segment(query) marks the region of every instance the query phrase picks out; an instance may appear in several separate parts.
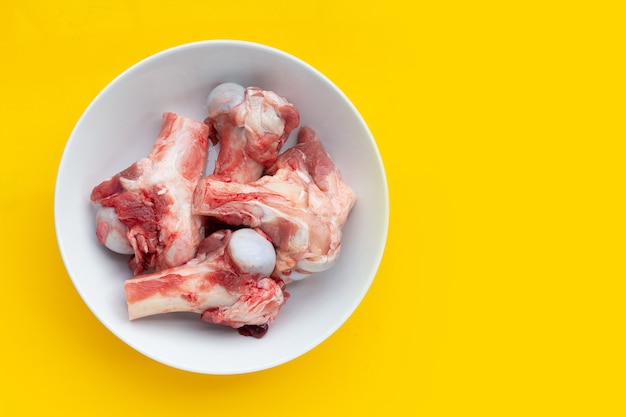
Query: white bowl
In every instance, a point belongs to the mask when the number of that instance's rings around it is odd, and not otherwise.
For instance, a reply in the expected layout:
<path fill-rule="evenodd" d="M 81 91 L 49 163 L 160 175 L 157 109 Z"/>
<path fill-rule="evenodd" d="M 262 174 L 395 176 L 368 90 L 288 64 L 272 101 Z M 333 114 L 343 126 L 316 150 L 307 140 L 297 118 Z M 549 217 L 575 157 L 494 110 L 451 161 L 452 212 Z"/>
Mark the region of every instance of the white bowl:
<path fill-rule="evenodd" d="M 115 79 L 93 100 L 77 123 L 67 143 L 58 171 L 55 194 L 55 224 L 59 248 L 67 270 L 80 296 L 100 321 L 119 338 L 148 357 L 173 367 L 194 372 L 212 374 L 236 374 L 256 371 L 276 366 L 300 356 L 324 341 L 346 321 L 362 300 L 376 275 L 386 242 L 389 214 L 388 192 L 384 168 L 375 142 L 365 122 L 346 96 L 321 73 L 302 61 L 276 49 L 254 43 L 221 40 L 191 43 L 166 50 L 137 63 Z M 131 275 L 125 258 L 108 251 L 98 243 L 95 233 L 95 210 L 89 199 L 92 187 L 147 155 L 159 132 L 162 113 L 169 111 L 202 121 L 206 113 L 205 99 L 213 86 L 226 81 L 271 90 L 289 99 L 301 112 L 301 124 L 314 128 L 348 184 L 355 190 L 358 199 L 343 230 L 342 251 L 335 266 L 306 280 L 289 284 L 290 298 L 265 336 L 260 339 L 242 336 L 232 329 L 203 322 L 193 313 L 174 313 L 129 321 L 122 282 Z"/>

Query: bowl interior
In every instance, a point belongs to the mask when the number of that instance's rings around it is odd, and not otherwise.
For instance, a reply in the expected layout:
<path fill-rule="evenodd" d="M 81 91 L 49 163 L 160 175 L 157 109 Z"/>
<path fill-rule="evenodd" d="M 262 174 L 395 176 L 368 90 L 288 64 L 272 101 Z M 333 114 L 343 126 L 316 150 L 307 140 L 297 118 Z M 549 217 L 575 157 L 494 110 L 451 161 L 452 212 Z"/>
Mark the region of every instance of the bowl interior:
<path fill-rule="evenodd" d="M 236 41 L 208 41 L 183 45 L 154 55 L 133 66 L 114 80 L 93 100 L 76 125 L 67 143 L 58 172 L 55 194 L 55 224 L 60 251 L 71 279 L 83 300 L 102 323 L 123 341 L 152 359 L 177 368 L 200 373 L 225 374 L 252 372 L 281 364 L 303 354 L 323 341 L 345 322 L 364 297 L 377 271 L 385 245 L 389 212 L 388 193 L 383 165 L 376 145 L 364 121 L 351 103 L 327 78 L 305 63 L 283 52 L 261 45 Z M 345 226 L 340 259 L 334 267 L 307 280 L 289 284 L 290 298 L 264 338 L 256 339 L 241 336 L 231 329 L 204 323 L 195 314 L 176 313 L 128 321 L 122 282 L 130 276 L 125 257 L 113 254 L 99 244 L 95 235 L 95 209 L 89 201 L 90 192 L 95 185 L 147 155 L 159 131 L 162 113 L 169 111 L 201 121 L 206 115 L 206 97 L 213 86 L 226 81 L 272 90 L 289 99 L 300 111 L 302 124 L 315 129 L 347 182 L 355 190 L 358 200 Z"/>

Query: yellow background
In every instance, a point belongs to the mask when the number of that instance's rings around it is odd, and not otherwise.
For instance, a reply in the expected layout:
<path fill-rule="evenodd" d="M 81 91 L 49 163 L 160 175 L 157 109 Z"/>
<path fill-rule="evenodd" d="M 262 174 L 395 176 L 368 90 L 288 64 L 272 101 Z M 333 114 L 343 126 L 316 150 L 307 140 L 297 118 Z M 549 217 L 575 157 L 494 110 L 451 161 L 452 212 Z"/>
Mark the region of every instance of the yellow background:
<path fill-rule="evenodd" d="M 624 331 L 625 267 L 624 141 L 625 15 L 615 2 L 355 1 L 327 0 L 291 1 L 21 1 L 3 5 L 2 19 L 0 208 L 1 300 L 2 333 L 0 415 L 166 416 L 201 415 L 317 416 L 336 415 L 509 416 L 625 416 L 626 378 Z M 53 196 L 56 172 L 68 136 L 84 109 L 101 89 L 128 66 L 156 52 L 182 43 L 214 38 L 247 40 L 268 44 L 298 56 L 322 71 L 348 95 L 370 126 L 384 161 L 389 182 L 391 215 L 387 246 L 378 275 L 362 304 L 342 328 L 314 350 L 293 361 L 269 370 L 238 376 L 199 375 L 173 369 L 145 357 L 124 344 L 95 319 L 74 290 L 57 250 L 53 221 Z"/>

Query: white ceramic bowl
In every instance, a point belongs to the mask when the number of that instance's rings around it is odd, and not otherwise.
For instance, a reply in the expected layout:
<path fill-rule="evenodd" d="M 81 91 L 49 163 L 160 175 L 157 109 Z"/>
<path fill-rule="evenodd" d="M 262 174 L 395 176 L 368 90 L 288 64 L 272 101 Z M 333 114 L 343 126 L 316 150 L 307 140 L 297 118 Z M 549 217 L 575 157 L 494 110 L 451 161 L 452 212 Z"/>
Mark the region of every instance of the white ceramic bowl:
<path fill-rule="evenodd" d="M 365 122 L 346 96 L 323 75 L 308 64 L 281 51 L 262 45 L 238 41 L 204 41 L 184 45 L 160 52 L 134 65 L 115 79 L 93 100 L 77 123 L 67 143 L 58 171 L 55 194 L 55 224 L 59 248 L 67 270 L 80 296 L 100 321 L 119 338 L 148 357 L 173 367 L 194 372 L 212 374 L 233 374 L 257 371 L 279 365 L 300 356 L 324 341 L 348 319 L 366 294 L 377 272 L 386 241 L 389 213 L 388 189 L 382 161 L 375 142 Z M 130 276 L 126 258 L 113 254 L 99 244 L 95 235 L 95 209 L 89 201 L 90 192 L 95 185 L 147 155 L 159 132 L 162 113 L 169 111 L 200 120 L 206 116 L 206 96 L 214 86 L 226 81 L 272 90 L 289 99 L 300 111 L 302 124 L 314 128 L 347 182 L 356 192 L 358 200 L 345 226 L 340 257 L 337 264 L 329 270 L 306 280 L 289 284 L 290 298 L 265 336 L 259 339 L 242 336 L 232 329 L 203 322 L 193 313 L 177 313 L 144 318 L 132 322 L 128 320 L 122 281 Z"/>

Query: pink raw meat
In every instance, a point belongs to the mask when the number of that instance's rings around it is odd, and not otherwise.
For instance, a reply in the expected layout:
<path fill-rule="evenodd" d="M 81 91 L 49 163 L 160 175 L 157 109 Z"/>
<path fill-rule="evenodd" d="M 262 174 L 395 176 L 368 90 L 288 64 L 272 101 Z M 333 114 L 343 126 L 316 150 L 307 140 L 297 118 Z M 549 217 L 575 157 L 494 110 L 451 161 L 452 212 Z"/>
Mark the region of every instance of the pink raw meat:
<path fill-rule="evenodd" d="M 134 254 L 129 264 L 135 275 L 180 265 L 195 257 L 199 242 L 204 238 L 204 218 L 191 213 L 190 202 L 197 182 L 204 168 L 208 147 L 208 127 L 203 123 L 171 113 L 164 113 L 161 130 L 150 154 L 94 188 L 91 194 L 91 201 L 105 207 L 112 207 L 119 219 L 126 228 L 126 236 Z M 98 239 L 106 245 L 108 232 L 119 231 L 119 226 L 112 226 L 112 221 L 101 221 L 96 225 Z"/>
<path fill-rule="evenodd" d="M 267 274 L 245 272 L 234 260 L 230 254 L 232 250 L 229 244 L 233 235 L 233 231 L 225 229 L 214 233 L 202 241 L 196 258 L 184 265 L 129 279 L 124 284 L 130 320 L 152 315 L 173 312 L 192 312 L 202 314 L 201 320 L 240 329 L 241 334 L 262 336 L 271 322 L 273 322 L 289 294 L 284 291 L 284 282 L 278 279 L 270 278 Z"/>
<path fill-rule="evenodd" d="M 211 128 L 210 138 L 215 143 L 220 142 L 220 149 L 213 174 L 221 180 L 245 183 L 257 180 L 275 161 L 283 145 L 291 132 L 299 123 L 299 114 L 296 108 L 284 98 L 271 91 L 265 91 L 255 87 L 246 88 L 234 83 L 223 83 L 214 88 L 207 99 L 208 109 L 208 117 L 204 120 Z"/>
<path fill-rule="evenodd" d="M 277 262 L 273 276 L 281 278 L 286 282 L 307 277 L 312 273 L 328 269 L 337 261 L 341 244 L 342 228 L 356 200 L 355 192 L 343 181 L 338 170 L 321 143 L 315 131 L 305 127 L 299 131 L 297 144 L 280 155 L 274 165 L 268 169 L 267 174 L 258 180 L 247 184 L 222 181 L 210 176 L 201 179 L 196 189 L 192 206 L 193 213 L 212 217 L 229 224 L 259 228 L 268 235 L 276 248 Z"/>

